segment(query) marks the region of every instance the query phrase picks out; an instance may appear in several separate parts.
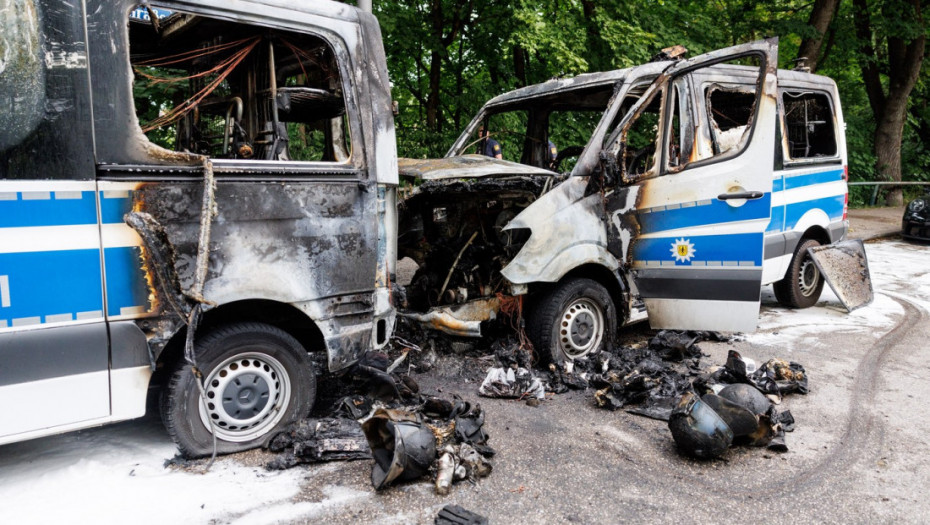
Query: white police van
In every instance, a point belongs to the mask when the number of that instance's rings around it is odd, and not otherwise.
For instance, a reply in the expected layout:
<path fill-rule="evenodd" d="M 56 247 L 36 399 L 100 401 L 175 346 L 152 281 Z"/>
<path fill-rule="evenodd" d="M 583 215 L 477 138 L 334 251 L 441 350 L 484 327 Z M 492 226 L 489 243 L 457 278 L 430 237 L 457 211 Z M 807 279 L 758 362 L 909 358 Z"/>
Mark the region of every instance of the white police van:
<path fill-rule="evenodd" d="M 587 74 L 526 87 L 495 97 L 483 107 L 443 159 L 401 161 L 401 175 L 422 178 L 421 190 L 403 204 L 399 252 L 420 262 L 418 278 L 407 290 L 411 304 L 430 304 L 443 310 L 424 319 L 454 318 L 442 327 L 448 332 L 470 319 L 455 319 L 455 310 L 464 298 L 487 302 L 499 292 L 522 297 L 529 317 L 527 331 L 539 352 L 555 361 L 580 357 L 601 347 L 621 325 L 648 318 L 655 328 L 749 331 L 756 327 L 762 285 L 773 284 L 778 301 L 792 307 L 811 306 L 819 296 L 824 282 L 806 248 L 843 239 L 847 231 L 846 155 L 843 120 L 836 84 L 827 77 L 777 69 L 777 39 L 730 47 L 686 60 L 669 56 L 623 70 Z M 476 131 L 485 128 L 503 147 L 504 161 L 472 154 L 482 142 Z M 448 263 L 456 254 L 475 261 L 450 273 Z M 550 144 L 560 150 L 553 163 Z"/>

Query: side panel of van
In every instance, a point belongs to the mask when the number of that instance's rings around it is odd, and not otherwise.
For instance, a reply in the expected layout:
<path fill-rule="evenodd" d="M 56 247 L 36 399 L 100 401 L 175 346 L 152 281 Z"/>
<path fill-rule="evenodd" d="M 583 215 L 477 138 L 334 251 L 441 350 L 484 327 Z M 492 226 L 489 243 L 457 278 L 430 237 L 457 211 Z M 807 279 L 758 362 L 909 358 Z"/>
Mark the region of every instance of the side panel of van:
<path fill-rule="evenodd" d="M 46 429 L 84 425 L 110 416 L 108 339 L 104 316 L 101 251 L 94 163 L 87 52 L 82 3 L 46 0 L 12 5 L 11 25 L 3 28 L 17 59 L 9 62 L 0 82 L 0 90 L 20 95 L 0 98 L 0 145 L 0 364 L 0 399 L 11 400 L 0 423 L 0 443 L 19 440 Z"/>

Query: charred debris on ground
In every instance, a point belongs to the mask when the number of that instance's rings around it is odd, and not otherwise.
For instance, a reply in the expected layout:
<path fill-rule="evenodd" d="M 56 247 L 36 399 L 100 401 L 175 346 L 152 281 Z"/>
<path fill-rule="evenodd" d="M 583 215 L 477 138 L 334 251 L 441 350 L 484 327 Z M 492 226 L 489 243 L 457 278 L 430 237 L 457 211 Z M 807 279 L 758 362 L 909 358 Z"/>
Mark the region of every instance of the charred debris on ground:
<path fill-rule="evenodd" d="M 465 480 L 474 481 L 490 474 L 495 450 L 488 445 L 489 436 L 483 429 L 485 414 L 482 408 L 454 396 L 450 399 L 421 393 L 417 382 L 400 368 L 411 351 L 419 353 L 419 348 L 409 343 L 400 343 L 400 356 L 393 359 L 385 353 L 369 352 L 342 378 L 329 377 L 321 390 L 328 393 L 313 417 L 294 423 L 274 436 L 267 448 L 277 456 L 265 466 L 269 469 L 286 469 L 300 464 L 339 460 L 374 459 L 370 481 L 378 491 L 399 482 L 429 477 L 434 483 L 437 494 L 448 495 L 454 482 Z"/>
<path fill-rule="evenodd" d="M 775 408 L 784 395 L 808 392 L 806 372 L 801 364 L 774 359 L 758 366 L 732 349 L 724 366 L 703 367 L 700 341 L 733 341 L 732 337 L 713 332 L 660 331 L 645 342 L 612 346 L 595 355 L 565 363 L 541 366 L 524 336 L 507 328 L 514 323 L 501 319 L 491 338 L 462 340 L 426 330 L 417 322 L 402 319 L 389 353 L 369 352 L 343 376 L 324 378 L 313 417 L 297 422 L 276 435 L 266 447 L 277 455 L 266 467 L 279 470 L 301 464 L 340 460 L 373 460 L 371 484 L 379 490 L 404 481 L 430 478 L 438 495 L 449 494 L 454 481 L 475 481 L 490 474 L 495 450 L 488 445 L 489 437 L 484 428 L 485 410 L 455 396 L 450 398 L 422 393 L 413 375 L 432 372 L 476 385 L 479 396 L 509 398 L 534 406 L 568 391 L 586 392 L 598 408 L 618 410 L 668 422 L 671 434 L 682 454 L 703 459 L 719 457 L 732 445 L 764 446 L 776 451 L 787 451 L 783 434 L 794 429 L 792 414 Z"/>

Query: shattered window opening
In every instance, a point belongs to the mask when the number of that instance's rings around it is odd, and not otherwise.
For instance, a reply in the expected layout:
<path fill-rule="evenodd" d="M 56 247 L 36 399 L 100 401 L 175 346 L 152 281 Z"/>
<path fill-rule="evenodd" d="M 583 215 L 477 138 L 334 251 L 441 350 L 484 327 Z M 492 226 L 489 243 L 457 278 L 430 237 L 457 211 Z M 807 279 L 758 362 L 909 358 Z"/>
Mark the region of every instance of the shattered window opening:
<path fill-rule="evenodd" d="M 522 154 L 520 145 L 527 141 L 527 128 L 529 116 L 528 111 L 522 110 L 512 110 L 494 113 L 488 116 L 482 126 L 488 133 L 488 138 L 498 143 L 504 160 L 515 162 L 520 162 Z M 475 153 L 488 155 L 485 151 L 486 141 L 480 137 L 476 136 Z"/>
<path fill-rule="evenodd" d="M 691 110 L 691 101 L 683 79 L 679 79 L 673 84 L 672 93 L 669 103 L 670 122 L 667 140 L 667 167 L 674 172 L 680 171 L 691 160 L 694 147 L 693 116 Z"/>
<path fill-rule="evenodd" d="M 551 168 L 555 171 L 566 173 L 572 170 L 577 159 L 593 134 L 602 115 L 603 111 L 553 111 L 548 117 L 548 140 L 555 151 L 548 152 L 552 159 Z M 546 146 L 550 147 L 547 142 Z"/>
<path fill-rule="evenodd" d="M 756 97 L 754 92 L 747 91 L 743 88 L 731 88 L 716 86 L 706 89 L 706 100 L 708 113 L 711 119 L 714 154 L 718 154 L 740 149 L 744 141 L 743 137 L 750 124 Z"/>
<path fill-rule="evenodd" d="M 589 141 L 615 90 L 615 83 L 559 91 L 551 95 L 522 98 L 492 107 L 480 117 L 482 122 L 465 143 L 464 153 L 488 154 L 484 151 L 486 142 L 479 136 L 481 129 L 487 129 L 491 139 L 499 143 L 503 159 L 531 166 L 562 172 L 568 172 Z M 567 163 L 562 159 L 573 159 Z"/>
<path fill-rule="evenodd" d="M 624 176 L 627 181 L 641 179 L 655 173 L 655 163 L 656 145 L 659 139 L 659 135 L 661 119 L 661 108 L 664 103 L 667 88 L 664 86 L 652 95 L 652 99 L 640 109 L 640 114 L 634 116 L 621 133 L 621 142 L 622 150 L 619 154 Z M 629 102 L 630 108 L 639 101 L 637 96 L 637 100 Z M 629 104 L 624 99 L 623 105 Z"/>
<path fill-rule="evenodd" d="M 131 60 L 135 76 L 133 89 L 136 114 L 144 133 L 151 142 L 169 150 L 199 154 L 218 159 L 345 162 L 351 158 L 351 142 L 340 71 L 331 44 L 318 37 L 175 12 L 157 24 L 129 19 Z"/>
<path fill-rule="evenodd" d="M 833 113 L 828 95 L 822 93 L 804 92 L 783 92 L 782 98 L 787 136 L 788 158 L 793 159 L 804 159 L 830 157 L 834 157 L 837 152 Z"/>

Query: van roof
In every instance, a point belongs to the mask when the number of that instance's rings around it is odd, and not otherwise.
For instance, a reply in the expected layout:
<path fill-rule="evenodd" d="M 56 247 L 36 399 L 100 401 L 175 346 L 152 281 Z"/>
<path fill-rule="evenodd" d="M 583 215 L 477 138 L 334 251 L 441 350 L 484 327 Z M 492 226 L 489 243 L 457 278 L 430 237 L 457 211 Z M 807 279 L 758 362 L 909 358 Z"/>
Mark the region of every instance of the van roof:
<path fill-rule="evenodd" d="M 555 79 L 510 91 L 493 98 L 486 103 L 486 107 L 496 106 L 518 100 L 553 94 L 562 91 L 569 91 L 620 82 L 635 72 L 636 76 L 658 75 L 670 65 L 666 60 L 661 62 L 652 62 L 628 68 L 603 72 L 587 73 L 572 77 Z M 835 90 L 835 82 L 829 77 L 801 71 L 778 69 L 779 85 L 803 88 L 816 88 L 831 91 Z M 747 66 L 724 64 L 711 66 L 715 77 L 720 74 L 732 77 L 740 77 L 755 76 L 754 68 Z"/>

